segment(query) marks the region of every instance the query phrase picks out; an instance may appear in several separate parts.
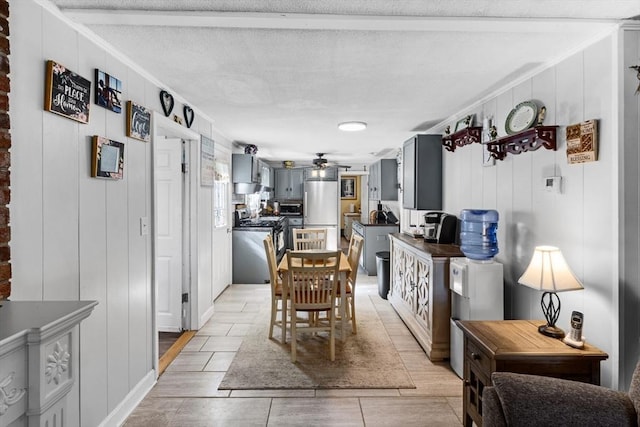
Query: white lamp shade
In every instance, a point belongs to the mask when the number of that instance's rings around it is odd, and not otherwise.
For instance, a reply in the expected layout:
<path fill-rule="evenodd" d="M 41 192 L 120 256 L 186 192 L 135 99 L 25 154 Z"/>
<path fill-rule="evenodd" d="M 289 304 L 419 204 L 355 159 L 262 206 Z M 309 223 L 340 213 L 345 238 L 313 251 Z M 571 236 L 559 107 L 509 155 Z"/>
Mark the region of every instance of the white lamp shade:
<path fill-rule="evenodd" d="M 583 285 L 575 276 L 567 264 L 561 252 L 557 247 L 549 246 L 537 246 L 535 250 L 529 265 L 517 282 L 521 284 L 539 290 L 550 292 L 558 292 L 583 289 Z"/>

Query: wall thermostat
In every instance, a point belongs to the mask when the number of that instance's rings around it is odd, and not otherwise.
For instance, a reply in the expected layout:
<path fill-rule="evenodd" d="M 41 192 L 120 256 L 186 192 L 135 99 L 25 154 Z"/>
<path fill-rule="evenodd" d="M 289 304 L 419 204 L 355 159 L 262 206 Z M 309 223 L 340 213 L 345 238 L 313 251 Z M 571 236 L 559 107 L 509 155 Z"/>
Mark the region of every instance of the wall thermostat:
<path fill-rule="evenodd" d="M 553 176 L 549 177 L 545 177 L 543 181 L 544 185 L 543 185 L 545 190 L 549 192 L 560 193 L 561 193 L 561 189 L 562 177 L 558 176 Z"/>

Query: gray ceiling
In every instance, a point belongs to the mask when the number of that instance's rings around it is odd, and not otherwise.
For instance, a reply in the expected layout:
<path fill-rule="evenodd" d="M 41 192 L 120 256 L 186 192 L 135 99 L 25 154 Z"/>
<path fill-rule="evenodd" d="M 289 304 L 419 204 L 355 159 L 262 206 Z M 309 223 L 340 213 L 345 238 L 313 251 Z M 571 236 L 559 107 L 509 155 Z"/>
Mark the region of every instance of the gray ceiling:
<path fill-rule="evenodd" d="M 332 0 L 328 1 L 298 0 L 253 1 L 243 0 L 52 0 L 69 18 L 89 28 L 213 120 L 216 129 L 234 142 L 258 145 L 258 156 L 268 160 L 310 161 L 320 151 L 332 162 L 357 165 L 369 163 L 380 153 L 400 145 L 407 138 L 459 113 L 462 107 L 531 70 L 571 52 L 608 31 L 619 20 L 640 16 L 640 0 L 519 0 Z M 366 121 L 369 125 L 365 132 L 347 133 L 337 130 L 337 123 L 348 120 Z"/>

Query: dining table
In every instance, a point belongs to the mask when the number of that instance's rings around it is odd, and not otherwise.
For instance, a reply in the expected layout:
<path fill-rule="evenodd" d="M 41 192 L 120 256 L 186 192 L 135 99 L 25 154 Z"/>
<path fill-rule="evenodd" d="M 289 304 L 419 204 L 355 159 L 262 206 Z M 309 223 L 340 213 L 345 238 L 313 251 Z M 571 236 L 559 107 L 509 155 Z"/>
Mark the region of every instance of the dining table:
<path fill-rule="evenodd" d="M 346 319 L 346 285 L 348 276 L 351 271 L 351 267 L 347 256 L 343 254 L 340 258 L 339 271 L 340 295 L 341 295 L 339 308 L 340 322 L 340 338 L 344 343 L 346 336 L 346 328 L 347 322 L 343 321 Z M 288 253 L 285 253 L 278 265 L 278 272 L 281 274 L 283 282 L 283 291 L 288 293 Z M 306 250 L 300 250 L 294 252 L 313 253 L 318 253 L 335 252 L 330 250 L 320 249 L 310 249 Z M 284 294 L 282 298 L 287 298 Z"/>

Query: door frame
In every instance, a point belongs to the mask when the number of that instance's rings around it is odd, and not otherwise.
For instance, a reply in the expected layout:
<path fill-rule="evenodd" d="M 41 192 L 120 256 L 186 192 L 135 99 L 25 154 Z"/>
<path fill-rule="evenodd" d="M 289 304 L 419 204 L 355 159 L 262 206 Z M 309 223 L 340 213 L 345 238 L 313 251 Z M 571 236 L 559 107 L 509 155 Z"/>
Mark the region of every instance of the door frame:
<path fill-rule="evenodd" d="M 187 304 L 181 304 L 186 313 L 181 316 L 183 329 L 189 329 L 192 322 L 192 314 L 197 312 L 198 303 L 197 298 L 197 262 L 198 258 L 197 247 L 197 241 L 194 234 L 197 223 L 197 192 L 193 190 L 197 183 L 197 172 L 190 167 L 192 145 L 200 143 L 200 135 L 193 131 L 154 111 L 152 115 L 151 166 L 151 190 L 152 194 L 151 221 L 152 226 L 151 257 L 152 293 L 151 291 L 153 356 L 152 365 L 157 377 L 159 357 L 158 326 L 156 317 L 157 307 L 156 248 L 157 241 L 156 218 L 157 214 L 154 161 L 156 156 L 154 140 L 160 137 L 177 138 L 183 140 L 183 161 L 186 165 L 183 184 L 183 288 L 188 288 L 189 300 Z"/>

